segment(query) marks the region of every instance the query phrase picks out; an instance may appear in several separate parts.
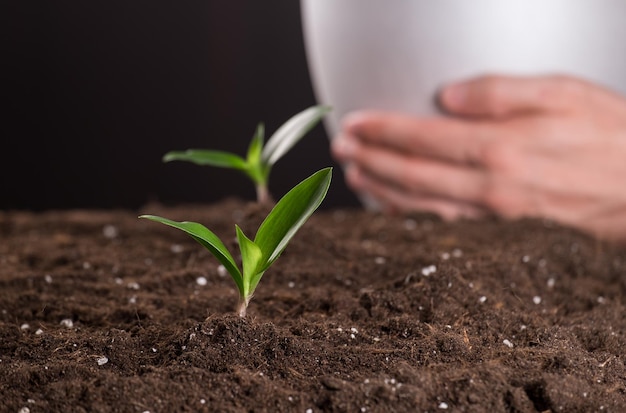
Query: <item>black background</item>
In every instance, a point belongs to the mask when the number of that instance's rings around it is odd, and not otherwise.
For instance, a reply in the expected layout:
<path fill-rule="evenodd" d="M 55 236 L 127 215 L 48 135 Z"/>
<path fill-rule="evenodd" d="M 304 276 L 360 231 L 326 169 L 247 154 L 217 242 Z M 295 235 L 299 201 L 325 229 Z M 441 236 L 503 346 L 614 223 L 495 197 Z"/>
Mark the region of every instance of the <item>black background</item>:
<path fill-rule="evenodd" d="M 232 195 L 254 200 L 254 185 L 237 172 L 176 162 L 163 165 L 160 158 L 168 150 L 194 148 L 220 149 L 243 154 L 259 120 L 265 122 L 267 136 L 291 116 L 315 103 L 307 68 L 298 0 L 174 1 L 159 0 L 23 1 L 2 5 L 6 43 L 3 47 L 4 109 L 2 132 L 2 161 L 0 165 L 0 209 L 103 208 L 136 208 L 152 200 L 167 203 L 210 202 Z M 302 179 L 324 166 L 335 165 L 328 153 L 328 137 L 320 125 L 273 167 L 270 190 L 277 198 Z M 345 186 L 338 167 L 325 206 L 356 205 L 356 200 Z"/>

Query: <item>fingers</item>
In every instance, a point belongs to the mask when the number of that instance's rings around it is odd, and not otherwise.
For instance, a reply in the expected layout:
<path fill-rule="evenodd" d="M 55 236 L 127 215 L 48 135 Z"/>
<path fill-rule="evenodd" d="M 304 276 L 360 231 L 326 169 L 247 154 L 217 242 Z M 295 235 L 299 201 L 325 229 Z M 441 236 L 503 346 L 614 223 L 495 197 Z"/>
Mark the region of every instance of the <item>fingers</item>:
<path fill-rule="evenodd" d="M 623 205 L 619 205 L 609 209 L 601 210 L 585 222 L 589 224 L 586 229 L 596 237 L 619 242 L 625 246 L 626 246 L 626 207 Z"/>
<path fill-rule="evenodd" d="M 513 146 L 502 140 L 491 146 L 485 158 L 485 167 L 472 167 L 399 152 L 361 142 L 354 137 L 344 136 L 333 143 L 334 152 L 341 154 L 349 151 L 349 156 L 339 156 L 340 160 L 354 165 L 347 177 L 349 183 L 355 190 L 369 193 L 393 207 L 402 211 L 416 209 L 433 211 L 447 218 L 458 216 L 472 216 L 475 212 L 488 210 L 509 218 L 518 218 L 524 216 L 541 217 L 553 217 L 562 222 L 581 225 L 581 213 L 585 205 L 619 199 L 623 205 L 626 201 L 621 174 L 612 173 L 611 169 L 601 163 L 607 157 L 586 157 L 584 153 L 574 154 L 574 158 L 562 159 L 527 146 Z"/>
<path fill-rule="evenodd" d="M 623 97 L 586 82 L 565 77 L 517 78 L 498 76 L 487 76 L 444 88 L 441 95 L 442 106 L 454 116 L 422 119 L 408 115 L 371 111 L 352 114 L 345 119 L 341 135 L 333 142 L 332 152 L 339 161 L 354 165 L 346 173 L 348 184 L 358 191 L 369 194 L 381 201 L 388 209 L 402 211 L 424 210 L 436 213 L 447 219 L 480 216 L 491 212 L 507 218 L 546 217 L 606 237 L 626 237 L 626 193 L 623 189 L 626 105 Z"/>
<path fill-rule="evenodd" d="M 396 191 L 402 191 L 412 194 L 422 194 L 432 196 L 442 196 L 459 201 L 474 203 L 478 202 L 484 192 L 486 175 L 483 170 L 440 161 L 424 157 L 406 154 L 402 152 L 387 150 L 378 146 L 359 143 L 354 137 L 346 136 L 337 140 L 334 144 L 335 152 L 339 154 L 341 161 L 346 161 L 358 165 L 359 169 L 369 176 L 375 177 L 377 181 L 384 182 L 389 186 L 393 186 Z M 345 152 L 350 152 L 349 157 Z"/>
<path fill-rule="evenodd" d="M 609 92 L 585 81 L 565 76 L 518 77 L 489 75 L 444 87 L 439 97 L 441 104 L 445 110 L 456 115 L 473 116 L 488 116 L 494 118 L 503 118 L 515 115 L 545 111 L 552 112 L 568 112 L 589 105 L 591 101 L 613 100 L 617 97 Z"/>
<path fill-rule="evenodd" d="M 422 194 L 412 193 L 397 188 L 379 180 L 375 177 L 370 175 L 353 165 L 346 169 L 346 181 L 356 192 L 364 192 L 373 197 L 382 204 L 382 209 L 387 211 L 402 212 L 408 212 L 423 211 L 432 212 L 447 220 L 452 220 L 460 218 L 480 218 L 487 214 L 486 210 L 470 203 L 462 202 L 435 196 Z"/>
<path fill-rule="evenodd" d="M 340 147 L 346 143 L 342 141 L 341 137 L 354 136 L 365 143 L 394 150 L 401 153 L 421 155 L 463 164 L 479 164 L 482 160 L 484 148 L 491 141 L 497 138 L 500 133 L 497 125 L 492 125 L 482 122 L 471 122 L 448 118 L 434 118 L 424 119 L 404 114 L 378 111 L 362 111 L 349 114 L 344 120 L 343 125 L 342 135 L 333 148 L 338 156 L 343 152 L 347 153 L 351 148 L 346 146 Z"/>

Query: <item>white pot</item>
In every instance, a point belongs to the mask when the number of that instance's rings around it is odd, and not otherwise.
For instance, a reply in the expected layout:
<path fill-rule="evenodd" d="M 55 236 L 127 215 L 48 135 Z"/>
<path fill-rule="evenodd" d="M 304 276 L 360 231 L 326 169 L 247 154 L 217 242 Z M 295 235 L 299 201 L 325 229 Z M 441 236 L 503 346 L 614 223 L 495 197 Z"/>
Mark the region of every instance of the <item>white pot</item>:
<path fill-rule="evenodd" d="M 314 89 L 319 102 L 333 106 L 334 110 L 326 121 L 331 137 L 337 132 L 340 119 L 347 112 L 362 108 L 397 110 L 422 115 L 435 114 L 434 95 L 439 87 L 449 82 L 487 73 L 520 74 L 564 73 L 594 80 L 626 95 L 626 1 L 622 0 L 301 0 L 304 35 Z"/>

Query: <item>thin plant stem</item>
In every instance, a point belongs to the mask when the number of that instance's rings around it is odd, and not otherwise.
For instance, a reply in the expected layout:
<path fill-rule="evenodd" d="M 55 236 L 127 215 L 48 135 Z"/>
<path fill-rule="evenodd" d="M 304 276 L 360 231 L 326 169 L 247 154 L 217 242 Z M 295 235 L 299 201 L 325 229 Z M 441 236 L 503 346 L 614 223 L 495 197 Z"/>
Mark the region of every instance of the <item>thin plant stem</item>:
<path fill-rule="evenodd" d="M 266 184 L 257 184 L 256 186 L 256 190 L 257 200 L 259 204 L 266 204 L 270 201 L 270 197 L 268 188 Z"/>
<path fill-rule="evenodd" d="M 249 300 L 242 296 L 240 296 L 237 311 L 237 313 L 241 319 L 246 317 Z"/>

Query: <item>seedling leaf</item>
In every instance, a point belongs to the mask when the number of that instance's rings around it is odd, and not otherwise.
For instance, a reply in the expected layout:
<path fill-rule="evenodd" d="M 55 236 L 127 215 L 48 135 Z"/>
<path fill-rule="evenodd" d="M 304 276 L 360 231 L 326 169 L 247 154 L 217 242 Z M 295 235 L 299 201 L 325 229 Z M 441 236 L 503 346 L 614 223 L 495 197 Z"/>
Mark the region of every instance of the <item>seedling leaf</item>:
<path fill-rule="evenodd" d="M 198 165 L 206 165 L 225 168 L 231 168 L 243 171 L 248 170 L 246 160 L 239 156 L 228 152 L 200 149 L 191 149 L 184 151 L 171 151 L 164 155 L 163 160 L 164 162 L 177 161 L 186 161 L 194 163 Z"/>
<path fill-rule="evenodd" d="M 166 218 L 152 215 L 142 215 L 138 218 L 143 218 L 158 222 L 181 230 L 189 235 L 213 254 L 227 270 L 231 275 L 237 286 L 241 292 L 244 288 L 243 277 L 234 259 L 222 241 L 211 231 L 204 226 L 198 223 L 185 221 L 181 222 L 174 221 Z"/>
<path fill-rule="evenodd" d="M 259 272 L 259 268 L 263 258 L 261 249 L 251 240 L 246 236 L 238 225 L 236 225 L 237 238 L 241 253 L 242 258 L 243 276 L 244 283 L 243 284 L 243 298 L 247 297 L 253 293 L 260 276 L 256 277 Z M 257 282 L 252 287 L 252 280 L 256 278 Z"/>
<path fill-rule="evenodd" d="M 269 173 L 269 169 L 262 163 L 261 154 L 264 142 L 264 127 L 262 123 L 259 123 L 254 136 L 249 145 L 246 160 L 246 168 L 245 172 L 255 184 L 257 191 L 257 198 L 261 201 L 265 201 L 268 196 L 266 185 Z"/>
<path fill-rule="evenodd" d="M 267 203 L 271 200 L 268 188 L 269 176 L 273 165 L 287 152 L 311 129 L 315 126 L 331 108 L 326 106 L 313 106 L 293 116 L 275 132 L 264 147 L 264 127 L 262 123 L 258 124 L 255 134 L 249 145 L 246 158 L 228 152 L 200 149 L 191 149 L 184 151 L 173 151 L 166 154 L 163 158 L 164 163 L 176 160 L 192 162 L 196 164 L 235 169 L 241 171 L 251 179 L 255 184 L 258 202 L 262 204 Z"/>
<path fill-rule="evenodd" d="M 247 162 L 250 164 L 261 164 L 261 155 L 263 147 L 264 141 L 264 125 L 261 123 L 259 123 L 255 132 L 255 134 L 249 145 L 247 153 Z"/>
<path fill-rule="evenodd" d="M 228 271 L 237 285 L 240 299 L 238 312 L 241 317 L 245 317 L 248 304 L 261 278 L 266 270 L 280 255 L 296 232 L 319 206 L 327 193 L 331 180 L 332 168 L 325 168 L 315 173 L 297 185 L 281 198 L 262 223 L 258 230 L 254 240 L 249 239 L 237 224 L 236 233 L 242 260 L 242 270 L 240 270 L 231 254 L 223 243 L 215 234 L 199 223 L 185 221 L 179 222 L 152 215 L 141 215 L 140 218 L 146 218 L 176 228 L 185 232 L 211 252 L 224 266 Z"/>
<path fill-rule="evenodd" d="M 297 185 L 281 198 L 259 227 L 254 242 L 261 249 L 264 261 L 262 269 L 267 269 L 280 255 L 290 240 L 296 232 L 319 206 L 326 195 L 331 182 L 332 168 L 325 168 L 315 173 Z"/>
<path fill-rule="evenodd" d="M 286 122 L 272 135 L 263 149 L 262 156 L 262 161 L 271 166 L 283 156 L 287 152 L 308 132 L 332 109 L 328 106 L 313 106 L 295 115 Z"/>

